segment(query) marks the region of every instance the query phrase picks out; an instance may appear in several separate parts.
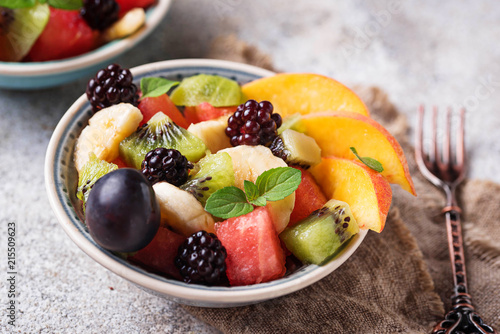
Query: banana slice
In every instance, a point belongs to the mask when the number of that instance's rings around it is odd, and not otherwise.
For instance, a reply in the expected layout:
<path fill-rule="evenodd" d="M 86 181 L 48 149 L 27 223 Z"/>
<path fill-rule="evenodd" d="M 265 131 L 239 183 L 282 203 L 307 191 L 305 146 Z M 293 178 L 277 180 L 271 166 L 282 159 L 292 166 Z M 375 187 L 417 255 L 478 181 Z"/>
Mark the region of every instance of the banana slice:
<path fill-rule="evenodd" d="M 187 130 L 195 135 L 204 141 L 208 149 L 213 153 L 215 153 L 222 149 L 231 147 L 229 137 L 225 134 L 225 130 L 227 126 L 227 122 L 228 116 L 222 116 L 222 117 L 212 120 L 205 121 L 191 124 Z"/>
<path fill-rule="evenodd" d="M 213 217 L 209 213 L 205 211 L 203 207 L 197 199 L 191 194 L 166 182 L 159 182 L 152 186 L 154 190 L 161 209 L 161 221 L 162 225 L 167 225 L 171 227 L 176 231 L 186 236 L 188 236 L 198 231 L 203 230 L 208 232 L 215 233 Z"/>
<path fill-rule="evenodd" d="M 123 38 L 134 33 L 141 27 L 145 24 L 146 17 L 144 9 L 140 8 L 136 8 L 127 12 L 121 19 L 116 22 L 111 26 L 104 31 L 102 37 L 106 43 L 107 42 L 117 39 Z"/>
<path fill-rule="evenodd" d="M 262 146 L 249 146 L 243 145 L 222 150 L 219 152 L 226 152 L 231 156 L 233 163 L 233 167 L 235 175 L 235 186 L 244 190 L 244 180 L 255 182 L 258 176 L 267 170 L 278 167 L 287 167 L 287 164 L 280 158 L 273 155 L 269 148 Z M 295 199 L 295 192 L 282 200 L 273 202 L 268 202 L 267 206 L 270 212 L 273 222 L 278 233 L 282 232 L 288 224 L 290 219 L 290 215 L 293 210 Z"/>
<path fill-rule="evenodd" d="M 88 160 L 91 152 L 95 154 L 98 159 L 110 162 L 116 159 L 119 154 L 119 143 L 134 132 L 143 118 L 143 116 L 139 109 L 130 104 L 122 103 L 101 110 L 89 119 L 89 124 L 83 130 L 76 144 L 74 160 L 77 171 L 80 171 Z"/>

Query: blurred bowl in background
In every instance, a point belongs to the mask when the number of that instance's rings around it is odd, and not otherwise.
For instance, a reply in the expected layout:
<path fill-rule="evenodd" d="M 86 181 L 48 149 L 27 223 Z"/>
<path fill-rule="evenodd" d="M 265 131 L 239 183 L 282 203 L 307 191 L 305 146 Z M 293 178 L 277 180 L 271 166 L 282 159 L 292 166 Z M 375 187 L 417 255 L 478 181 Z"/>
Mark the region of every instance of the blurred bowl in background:
<path fill-rule="evenodd" d="M 113 62 L 114 59 L 134 47 L 154 30 L 166 15 L 171 4 L 172 0 L 158 0 L 156 4 L 146 10 L 146 23 L 139 31 L 125 38 L 110 42 L 90 52 L 75 57 L 58 60 L 42 62 L 0 62 L 0 88 L 27 90 L 52 87 L 76 80 L 82 77 L 94 75 L 100 69 Z"/>

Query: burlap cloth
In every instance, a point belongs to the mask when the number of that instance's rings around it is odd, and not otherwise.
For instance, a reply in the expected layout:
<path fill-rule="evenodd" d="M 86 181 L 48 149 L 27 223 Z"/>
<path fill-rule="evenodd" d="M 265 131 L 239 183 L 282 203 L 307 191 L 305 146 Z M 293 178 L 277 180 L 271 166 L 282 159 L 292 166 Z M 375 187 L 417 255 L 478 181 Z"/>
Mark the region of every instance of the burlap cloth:
<path fill-rule="evenodd" d="M 412 146 L 408 143 L 407 132 L 408 128 L 405 117 L 396 110 L 384 92 L 377 88 L 355 88 L 370 109 L 373 118 L 382 124 L 396 137 L 403 147 L 410 166 L 418 197 L 411 196 L 397 186 L 393 187 L 393 201 L 384 231 L 380 234 L 370 231 L 364 241 L 351 258 L 338 269 L 322 280 L 300 291 L 280 298 L 250 306 L 227 309 L 214 309 L 183 306 L 187 311 L 225 333 L 427 333 L 443 317 L 445 310 L 449 310 L 453 283 L 449 259 L 444 218 L 440 213 L 444 202 L 444 196 L 421 176 L 416 168 Z M 500 329 L 500 185 L 488 181 L 468 180 L 460 190 L 465 243 L 469 291 L 476 309 L 486 323 Z M 211 57 L 244 62 L 267 68 L 272 68 L 270 58 L 232 36 L 216 40 L 210 54 Z"/>

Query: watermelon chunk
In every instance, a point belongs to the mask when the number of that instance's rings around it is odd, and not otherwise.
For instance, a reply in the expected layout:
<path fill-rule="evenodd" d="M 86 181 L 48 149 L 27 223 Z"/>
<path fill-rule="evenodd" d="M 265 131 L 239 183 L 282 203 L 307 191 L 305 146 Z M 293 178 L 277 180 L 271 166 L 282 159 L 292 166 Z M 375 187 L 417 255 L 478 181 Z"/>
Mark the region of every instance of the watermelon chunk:
<path fill-rule="evenodd" d="M 140 102 L 138 107 L 141 111 L 143 115 L 143 119 L 139 126 L 140 126 L 146 123 L 157 113 L 161 111 L 172 119 L 175 123 L 183 128 L 187 129 L 189 124 L 186 120 L 182 114 L 168 96 L 167 94 L 163 94 L 156 97 L 149 97 L 143 98 Z"/>
<path fill-rule="evenodd" d="M 328 200 L 316 182 L 311 173 L 304 169 L 299 167 L 293 167 L 301 170 L 301 182 L 295 193 L 295 203 L 294 208 L 290 216 L 290 221 L 288 226 L 292 226 L 301 220 L 309 216 L 314 211 L 323 207 Z"/>
<path fill-rule="evenodd" d="M 128 167 L 124 161 L 119 157 L 117 158 L 116 159 L 111 162 L 119 167 L 117 168 L 124 168 Z"/>
<path fill-rule="evenodd" d="M 215 107 L 207 102 L 203 102 L 197 106 L 193 107 L 186 106 L 184 110 L 184 115 L 189 124 L 196 123 L 209 120 L 216 119 L 222 116 L 229 115 L 236 111 L 237 106 L 221 107 Z"/>
<path fill-rule="evenodd" d="M 227 252 L 226 264 L 227 268 L 226 272 L 230 285 L 235 286 L 247 285 L 270 281 L 281 277 L 286 273 L 285 263 L 286 259 L 268 209 L 265 207 L 260 207 L 245 215 L 229 219 L 216 224 L 216 233 Z"/>
<path fill-rule="evenodd" d="M 185 239 L 185 237 L 172 231 L 165 227 L 160 227 L 154 238 L 147 246 L 128 258 L 128 260 L 156 273 L 160 273 L 179 280 L 182 280 L 179 270 L 174 264 L 174 260 L 178 252 L 178 249 Z"/>
<path fill-rule="evenodd" d="M 79 55 L 93 50 L 98 44 L 99 32 L 91 29 L 80 15 L 79 10 L 63 10 L 50 7 L 50 18 L 45 28 L 27 55 L 27 59 L 33 61 L 46 61 L 67 58 Z"/>
<path fill-rule="evenodd" d="M 146 8 L 152 5 L 157 1 L 155 0 L 116 0 L 120 7 L 120 16 L 132 9 L 137 7 Z"/>

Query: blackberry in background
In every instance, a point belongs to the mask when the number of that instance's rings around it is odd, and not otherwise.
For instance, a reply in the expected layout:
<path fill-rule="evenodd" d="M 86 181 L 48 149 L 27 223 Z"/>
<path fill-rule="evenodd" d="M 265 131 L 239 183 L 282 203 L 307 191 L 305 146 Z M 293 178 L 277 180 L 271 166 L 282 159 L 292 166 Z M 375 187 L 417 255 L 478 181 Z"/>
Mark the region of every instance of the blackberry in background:
<path fill-rule="evenodd" d="M 129 103 L 137 106 L 139 97 L 137 87 L 133 82 L 133 77 L 129 69 L 124 69 L 116 64 L 112 64 L 97 72 L 96 76 L 89 81 L 86 90 L 86 94 L 92 106 L 92 110 L 96 112 L 102 109 L 118 103 Z"/>
<path fill-rule="evenodd" d="M 8 29 L 9 25 L 14 21 L 14 14 L 12 9 L 3 7 L 0 7 L 0 33 L 5 33 Z"/>
<path fill-rule="evenodd" d="M 115 0 L 83 0 L 83 6 L 80 11 L 80 15 L 87 23 L 92 29 L 97 30 L 103 31 L 117 21 L 119 17 L 119 12 L 120 8 L 118 4 Z"/>
<path fill-rule="evenodd" d="M 273 112 L 273 107 L 271 103 L 267 101 L 258 102 L 254 100 L 250 100 L 240 105 L 235 112 L 228 120 L 228 125 L 225 131 L 230 140 L 232 146 L 245 145 L 255 146 L 258 145 L 269 145 L 277 135 L 277 129 L 282 125 L 282 119 L 280 115 Z"/>

